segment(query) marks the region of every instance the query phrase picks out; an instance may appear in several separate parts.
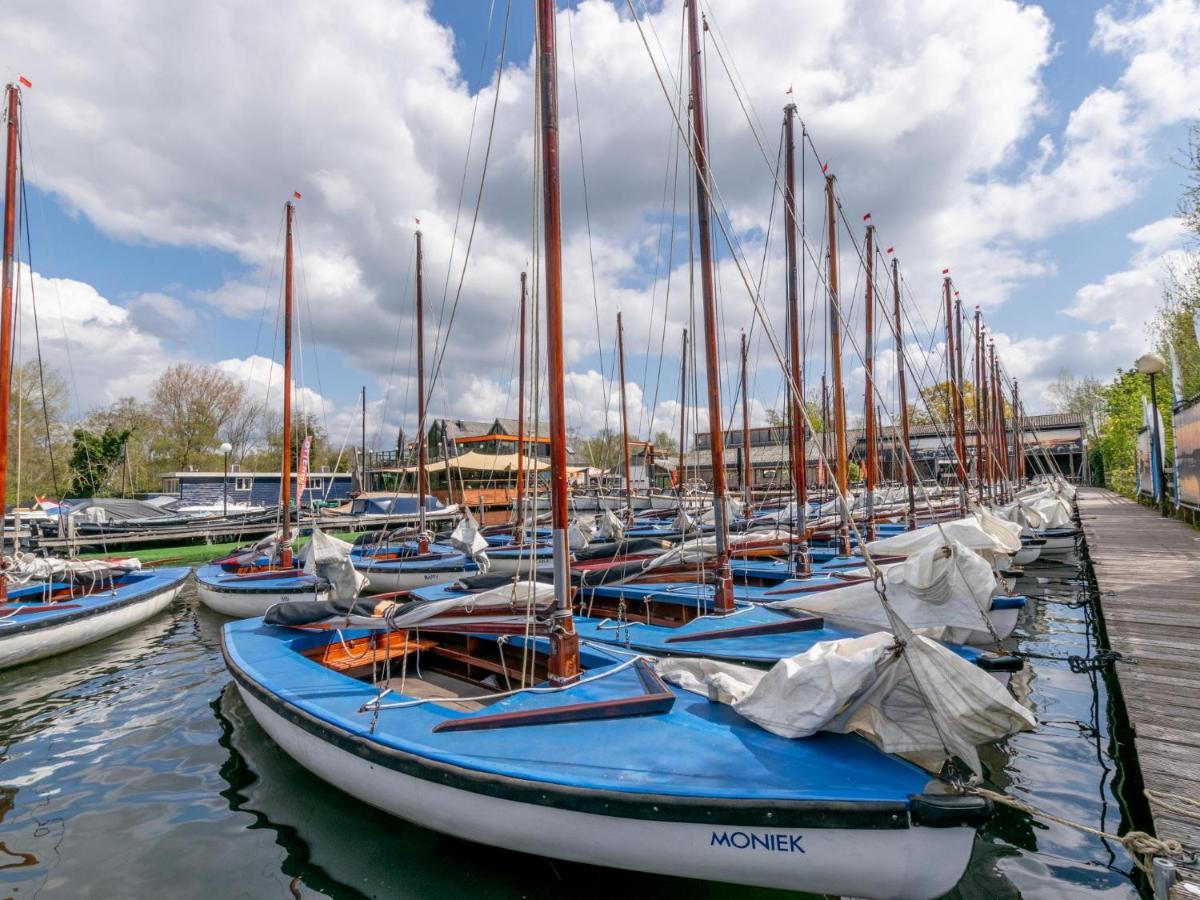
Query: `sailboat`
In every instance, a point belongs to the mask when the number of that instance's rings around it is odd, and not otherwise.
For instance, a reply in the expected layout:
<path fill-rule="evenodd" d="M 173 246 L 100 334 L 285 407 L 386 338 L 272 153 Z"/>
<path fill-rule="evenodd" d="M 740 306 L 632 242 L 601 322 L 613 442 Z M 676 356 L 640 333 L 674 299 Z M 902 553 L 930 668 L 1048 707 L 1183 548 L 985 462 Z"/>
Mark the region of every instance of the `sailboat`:
<path fill-rule="evenodd" d="M 342 598 L 330 603 L 280 604 L 262 621 L 228 622 L 221 634 L 226 663 L 250 712 L 271 737 L 300 763 L 360 800 L 435 830 L 495 847 L 619 868 L 770 887 L 866 897 L 935 897 L 952 888 L 968 864 L 976 829 L 989 815 L 988 801 L 931 784 L 928 772 L 850 733 L 825 732 L 792 738 L 762 727 L 728 704 L 662 678 L 652 660 L 579 640 L 572 609 L 567 554 L 568 512 L 562 329 L 563 320 L 554 0 L 538 0 L 536 20 L 545 254 L 554 583 L 516 582 L 434 604 Z M 693 0 L 688 12 L 698 186 L 704 203 L 707 180 L 699 59 L 699 15 Z M 1026 727 L 1029 720 L 990 681 L 951 666 L 969 683 Z M 911 652 L 884 636 L 891 653 Z"/>
<path fill-rule="evenodd" d="M 294 203 L 289 199 L 285 205 L 286 232 L 284 266 L 284 326 L 283 431 L 280 490 L 281 530 L 254 545 L 202 566 L 196 572 L 197 592 L 201 602 L 218 613 L 239 618 L 260 616 L 271 606 L 282 601 L 325 599 L 329 595 L 330 587 L 327 581 L 312 571 L 297 567 L 292 547 L 291 476 L 292 431 L 291 426 L 292 387 L 293 277 L 293 259 Z M 302 486 L 298 485 L 296 508 L 298 516 Z"/>
<path fill-rule="evenodd" d="M 464 550 L 449 543 L 435 542 L 430 539 L 426 517 L 428 432 L 426 425 L 426 398 L 424 364 L 424 294 L 422 233 L 418 229 L 415 234 L 417 383 L 418 411 L 417 443 L 418 449 L 417 493 L 418 501 L 418 534 L 414 539 L 394 542 L 360 544 L 355 546 L 351 557 L 356 569 L 366 576 L 370 590 L 384 592 L 403 592 L 419 586 L 443 583 L 479 572 L 481 568 Z"/>
<path fill-rule="evenodd" d="M 144 621 L 166 609 L 182 589 L 190 573 L 188 568 L 161 568 L 144 571 L 136 558 L 87 561 L 29 557 L 18 552 L 19 535 L 13 534 L 13 554 L 0 574 L 0 670 L 65 652 L 106 637 Z M 6 147 L 2 279 L 0 287 L 0 498 L 6 497 L 9 421 L 10 376 L 13 356 L 14 288 L 16 272 L 14 253 L 18 198 L 17 174 L 20 149 L 20 109 L 23 97 L 18 85 L 6 86 Z M 0 522 L 0 553 L 7 547 L 4 524 Z"/>

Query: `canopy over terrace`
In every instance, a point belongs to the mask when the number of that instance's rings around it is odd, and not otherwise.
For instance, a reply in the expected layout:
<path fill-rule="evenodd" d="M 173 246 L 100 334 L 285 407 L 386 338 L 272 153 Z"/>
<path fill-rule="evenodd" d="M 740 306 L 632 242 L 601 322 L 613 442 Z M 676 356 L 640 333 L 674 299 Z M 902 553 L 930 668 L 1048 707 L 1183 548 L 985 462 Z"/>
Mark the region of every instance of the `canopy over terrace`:
<path fill-rule="evenodd" d="M 474 451 L 468 451 L 457 456 L 428 463 L 425 468 L 428 474 L 443 473 L 448 470 L 465 473 L 515 473 L 521 464 L 521 457 L 518 453 L 500 454 L 487 454 Z M 525 456 L 523 466 L 527 473 L 548 471 L 550 467 L 548 463 Z M 377 472 L 385 474 L 408 475 L 416 472 L 416 466 L 405 466 L 378 469 Z M 576 476 L 589 470 L 586 466 L 568 467 L 569 475 Z"/>

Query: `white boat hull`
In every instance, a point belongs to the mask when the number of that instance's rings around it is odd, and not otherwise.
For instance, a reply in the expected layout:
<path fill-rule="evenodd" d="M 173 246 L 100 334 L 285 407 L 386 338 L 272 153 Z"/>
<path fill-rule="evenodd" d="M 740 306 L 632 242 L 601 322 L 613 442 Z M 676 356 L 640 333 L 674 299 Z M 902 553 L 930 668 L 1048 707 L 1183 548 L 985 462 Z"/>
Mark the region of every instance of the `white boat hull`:
<path fill-rule="evenodd" d="M 506 574 L 528 573 L 534 568 L 533 561 L 529 556 L 497 558 L 489 557 L 489 573 Z M 536 571 L 543 573 L 553 573 L 553 561 L 548 549 L 537 556 Z"/>
<path fill-rule="evenodd" d="M 328 590 L 316 593 L 300 591 L 274 591 L 259 593 L 238 593 L 215 590 L 201 581 L 197 581 L 197 594 L 204 605 L 216 612 L 232 618 L 254 618 L 263 616 L 269 608 L 277 603 L 295 600 L 327 600 L 329 594 Z"/>
<path fill-rule="evenodd" d="M 106 612 L 23 633 L 6 636 L 0 630 L 0 669 L 22 664 L 66 652 L 110 636 L 145 621 L 166 609 L 182 590 L 186 583 L 186 579 L 177 584 L 168 586 L 137 601 Z"/>
<path fill-rule="evenodd" d="M 421 587 L 452 582 L 477 572 L 464 569 L 444 572 L 400 571 L 360 571 L 368 580 L 367 589 L 373 592 L 391 592 L 406 591 Z"/>
<path fill-rule="evenodd" d="M 1076 543 L 1074 536 L 1056 536 L 1046 538 L 1046 543 L 1042 546 L 1041 557 L 1043 558 L 1050 557 L 1061 558 L 1073 555 L 1075 553 Z"/>
<path fill-rule="evenodd" d="M 1025 545 L 1013 556 L 1012 560 L 1014 564 L 1022 566 L 1030 564 L 1040 557 L 1042 550 L 1042 545 Z"/>
<path fill-rule="evenodd" d="M 793 890 L 871 898 L 936 898 L 958 883 L 969 861 L 975 834 L 968 826 L 939 829 L 917 826 L 901 829 L 791 828 L 763 829 L 709 822 L 693 824 L 605 816 L 494 797 L 405 774 L 371 762 L 319 738 L 262 703 L 239 683 L 239 691 L 253 716 L 276 743 L 308 770 L 363 802 L 427 828 L 486 845 L 542 856 L 636 871 Z"/>

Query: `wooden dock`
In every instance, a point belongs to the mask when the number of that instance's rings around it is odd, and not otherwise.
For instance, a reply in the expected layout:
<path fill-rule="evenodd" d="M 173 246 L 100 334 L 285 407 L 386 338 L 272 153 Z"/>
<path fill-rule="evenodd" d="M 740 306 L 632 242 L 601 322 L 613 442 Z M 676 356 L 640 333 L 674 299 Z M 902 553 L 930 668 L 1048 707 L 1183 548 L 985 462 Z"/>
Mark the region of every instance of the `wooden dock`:
<path fill-rule="evenodd" d="M 1135 732 L 1138 761 L 1147 791 L 1163 795 L 1200 799 L 1200 531 L 1174 519 L 1161 517 L 1156 511 L 1102 489 L 1080 488 L 1077 495 L 1078 509 L 1100 593 L 1103 618 L 1111 648 L 1125 657 L 1115 667 L 1130 722 Z M 1190 851 L 1200 850 L 1200 821 L 1172 814 L 1151 802 L 1157 836 L 1179 840 Z M 1200 869 L 1180 870 L 1181 883 L 1200 885 Z M 1171 896 L 1200 896 L 1173 890 Z"/>

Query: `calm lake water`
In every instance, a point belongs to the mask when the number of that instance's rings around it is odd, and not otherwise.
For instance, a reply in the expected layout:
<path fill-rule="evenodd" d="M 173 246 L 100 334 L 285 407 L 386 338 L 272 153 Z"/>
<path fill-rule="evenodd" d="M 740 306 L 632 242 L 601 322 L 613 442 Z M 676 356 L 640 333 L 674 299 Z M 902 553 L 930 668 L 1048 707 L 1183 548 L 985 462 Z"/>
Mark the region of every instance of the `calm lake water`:
<path fill-rule="evenodd" d="M 137 629 L 64 656 L 0 674 L 0 898 L 106 897 L 331 897 L 510 898 L 566 895 L 590 897 L 767 898 L 785 894 L 626 873 L 493 850 L 425 831 L 367 808 L 308 774 L 278 749 L 252 720 L 230 683 L 219 653 L 220 618 L 199 605 L 190 589 L 169 611 Z M 1116 832 L 1124 822 L 1113 708 L 1103 675 L 1071 673 L 1066 656 L 1089 656 L 1096 644 L 1095 630 L 1073 587 L 1074 567 L 1032 567 L 1018 589 L 1049 598 L 1031 605 L 1011 645 L 1036 656 L 1013 689 L 1035 709 L 1041 728 L 985 750 L 984 760 L 993 783 L 1052 813 Z M 1005 809 L 978 838 L 971 867 L 952 898 L 1091 896 L 1138 897 L 1122 848 L 1070 829 Z"/>

